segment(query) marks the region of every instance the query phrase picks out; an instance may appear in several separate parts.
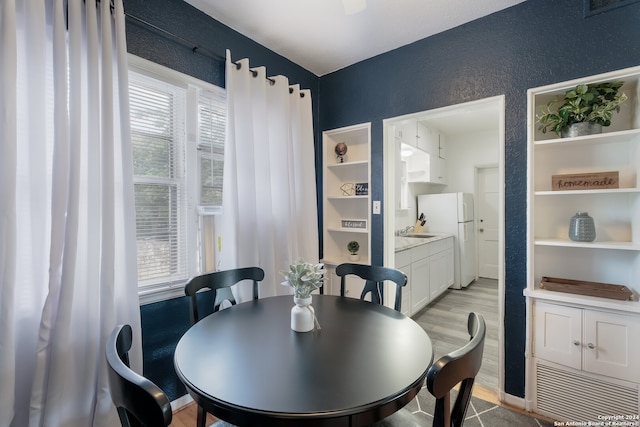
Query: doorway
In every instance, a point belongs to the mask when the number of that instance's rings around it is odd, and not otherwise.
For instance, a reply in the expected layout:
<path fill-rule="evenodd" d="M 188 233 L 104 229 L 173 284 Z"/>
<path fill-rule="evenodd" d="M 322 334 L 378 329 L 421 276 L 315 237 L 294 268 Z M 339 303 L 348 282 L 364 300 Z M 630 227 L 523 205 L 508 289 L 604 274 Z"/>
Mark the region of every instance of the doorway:
<path fill-rule="evenodd" d="M 478 179 L 485 179 L 487 185 L 496 185 L 491 195 L 485 194 L 483 202 L 483 208 L 494 209 L 496 217 L 489 225 L 494 236 L 482 244 L 497 246 L 497 260 L 482 260 L 488 265 L 494 262 L 491 273 L 497 277 L 490 280 L 497 283 L 497 296 L 498 318 L 495 326 L 498 337 L 498 378 L 496 391 L 500 398 L 504 397 L 504 223 L 504 132 L 505 96 L 499 96 L 391 118 L 383 120 L 384 204 L 384 266 L 394 266 L 395 260 L 394 234 L 404 222 L 415 222 L 414 216 L 417 212 L 412 211 L 411 200 L 417 194 L 449 192 L 469 192 L 477 194 L 479 190 Z M 445 167 L 458 163 L 467 162 L 468 167 L 454 169 L 451 174 L 447 172 L 446 183 L 422 184 L 418 190 L 413 190 L 409 195 L 409 206 L 401 206 L 400 181 L 401 177 L 396 168 L 401 162 L 400 153 L 396 146 L 396 127 L 411 120 L 416 120 L 428 127 L 437 128 L 442 135 L 447 137 Z M 483 137 L 491 139 L 489 150 L 491 155 L 487 153 L 487 145 L 483 143 Z M 479 230 L 481 223 L 476 219 L 476 230 Z M 462 137 L 459 133 L 467 133 L 466 138 Z M 489 193 L 488 188 L 480 191 Z M 476 243 L 480 239 L 477 232 Z M 476 196 L 476 210 L 478 201 Z"/>

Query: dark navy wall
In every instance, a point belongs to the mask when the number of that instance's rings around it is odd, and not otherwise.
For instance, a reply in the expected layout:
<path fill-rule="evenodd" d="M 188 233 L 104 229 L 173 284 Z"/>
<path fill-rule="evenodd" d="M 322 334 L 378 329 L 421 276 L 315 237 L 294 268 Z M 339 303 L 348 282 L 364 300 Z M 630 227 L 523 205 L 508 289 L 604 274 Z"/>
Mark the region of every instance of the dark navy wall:
<path fill-rule="evenodd" d="M 383 200 L 383 119 L 503 94 L 506 98 L 505 195 L 506 222 L 505 251 L 506 272 L 505 281 L 505 393 L 524 397 L 525 303 L 522 293 L 526 282 L 526 92 L 529 88 L 632 66 L 640 65 L 640 4 L 636 3 L 587 18 L 583 18 L 583 0 L 530 0 L 513 7 L 322 77 L 320 81 L 320 129 L 324 130 L 368 121 L 372 121 L 372 182 L 371 189 L 373 200 Z M 383 259 L 383 215 L 374 215 L 372 222 L 373 263 L 381 264 Z"/>
<path fill-rule="evenodd" d="M 364 122 L 372 122 L 372 198 L 383 201 L 382 119 L 503 94 L 506 98 L 506 189 L 505 392 L 517 396 L 524 396 L 525 307 L 522 292 L 526 284 L 526 92 L 529 88 L 640 64 L 640 2 L 583 19 L 583 0 L 529 0 L 519 5 L 319 78 L 293 63 L 219 23 L 180 0 L 124 0 L 125 11 L 205 48 L 199 53 L 193 53 L 191 44 L 165 35 L 127 18 L 127 49 L 132 53 L 214 84 L 225 85 L 223 60 L 212 58 L 230 48 L 234 59 L 249 57 L 253 65 L 266 65 L 269 74 L 285 74 L 291 81 L 312 90 L 318 162 L 320 161 L 319 136 L 323 130 Z M 146 373 L 175 399 L 185 392 L 173 372 L 172 354 L 177 340 L 188 327 L 188 304 L 184 297 L 141 307 Z M 383 257 L 383 215 L 375 215 L 372 222 L 373 263 L 381 264 Z"/>

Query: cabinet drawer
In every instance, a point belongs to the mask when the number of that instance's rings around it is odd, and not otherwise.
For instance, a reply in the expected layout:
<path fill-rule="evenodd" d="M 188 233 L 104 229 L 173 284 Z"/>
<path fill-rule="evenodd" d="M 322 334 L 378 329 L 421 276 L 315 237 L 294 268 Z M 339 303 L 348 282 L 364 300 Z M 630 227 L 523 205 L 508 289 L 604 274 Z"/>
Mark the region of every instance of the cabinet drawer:
<path fill-rule="evenodd" d="M 430 249 L 430 244 L 422 244 L 422 245 L 411 248 L 411 261 L 414 262 L 425 258 L 429 256 L 431 252 Z"/>
<path fill-rule="evenodd" d="M 412 250 L 409 249 L 401 251 L 395 253 L 395 268 L 400 269 L 403 267 L 409 266 L 411 262 L 411 251 Z"/>
<path fill-rule="evenodd" d="M 445 251 L 450 245 L 449 244 L 449 243 L 451 239 L 443 239 L 435 241 L 429 244 L 430 248 L 430 254 L 434 254 Z"/>

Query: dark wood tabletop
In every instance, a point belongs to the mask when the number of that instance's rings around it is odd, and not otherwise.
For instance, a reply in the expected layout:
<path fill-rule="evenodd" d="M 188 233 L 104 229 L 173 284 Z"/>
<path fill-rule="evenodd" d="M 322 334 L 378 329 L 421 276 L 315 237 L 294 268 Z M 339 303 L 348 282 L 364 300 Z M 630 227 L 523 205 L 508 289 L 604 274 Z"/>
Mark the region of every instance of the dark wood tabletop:
<path fill-rule="evenodd" d="M 324 295 L 313 295 L 313 306 L 322 329 L 304 333 L 293 332 L 290 327 L 290 311 L 294 304 L 292 296 L 271 297 L 239 304 L 206 317 L 187 331 L 176 346 L 174 362 L 177 374 L 197 403 L 216 416 L 239 426 L 364 426 L 390 415 L 411 401 L 420 389 L 433 358 L 432 343 L 425 331 L 413 320 L 390 308 L 352 298 Z"/>

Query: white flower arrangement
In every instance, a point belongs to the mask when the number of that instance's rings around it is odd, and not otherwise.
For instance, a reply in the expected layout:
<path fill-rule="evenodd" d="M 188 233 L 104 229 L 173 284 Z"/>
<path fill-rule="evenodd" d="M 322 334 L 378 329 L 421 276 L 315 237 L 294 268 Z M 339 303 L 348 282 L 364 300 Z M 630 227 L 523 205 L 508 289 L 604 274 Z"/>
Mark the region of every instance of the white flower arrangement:
<path fill-rule="evenodd" d="M 324 279 L 325 270 L 323 263 L 314 264 L 307 262 L 302 257 L 294 264 L 290 265 L 289 271 L 281 271 L 281 274 L 287 279 L 280 284 L 292 287 L 296 298 L 304 299 L 309 297 L 313 291 L 321 287 Z"/>

